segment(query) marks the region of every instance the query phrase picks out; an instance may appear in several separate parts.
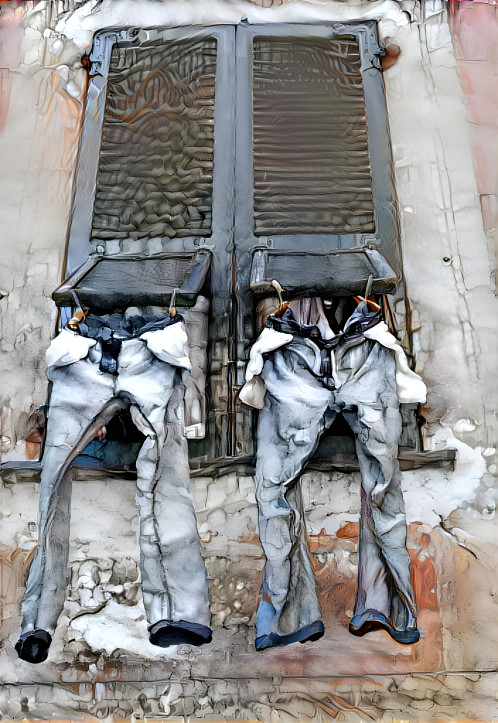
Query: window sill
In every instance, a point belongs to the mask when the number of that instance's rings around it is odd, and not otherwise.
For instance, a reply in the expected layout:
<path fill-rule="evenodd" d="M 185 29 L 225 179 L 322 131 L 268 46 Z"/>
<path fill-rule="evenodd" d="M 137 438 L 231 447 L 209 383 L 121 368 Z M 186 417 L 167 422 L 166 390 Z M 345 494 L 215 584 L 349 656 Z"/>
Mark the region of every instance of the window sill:
<path fill-rule="evenodd" d="M 211 461 L 191 460 L 190 478 L 207 477 L 217 477 L 234 472 L 241 475 L 253 476 L 255 468 L 255 459 L 251 456 L 220 458 Z M 401 470 L 405 471 L 430 466 L 436 467 L 452 466 L 456 457 L 456 449 L 444 449 L 439 451 L 421 452 L 402 450 L 398 456 Z M 36 483 L 40 482 L 41 461 L 10 461 L 0 464 L 1 477 L 6 485 L 10 485 L 21 482 L 31 482 Z M 136 471 L 130 467 L 116 468 L 106 468 L 80 458 L 74 466 L 74 478 L 81 481 L 89 479 L 101 479 L 103 475 L 125 479 L 136 480 Z M 307 466 L 307 470 L 323 472 L 351 472 L 360 471 L 356 457 L 352 455 L 336 455 L 335 459 L 314 459 Z"/>

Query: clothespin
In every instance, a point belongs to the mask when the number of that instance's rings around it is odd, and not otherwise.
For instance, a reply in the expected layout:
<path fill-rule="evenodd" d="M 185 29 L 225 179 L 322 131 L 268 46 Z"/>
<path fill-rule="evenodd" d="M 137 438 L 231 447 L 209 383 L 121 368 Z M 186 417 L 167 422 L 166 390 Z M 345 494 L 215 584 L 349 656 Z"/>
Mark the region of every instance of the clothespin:
<path fill-rule="evenodd" d="M 279 318 L 289 306 L 289 302 L 284 302 L 282 297 L 283 289 L 277 280 L 272 280 L 271 286 L 276 290 L 279 302 L 279 306 L 276 312 L 275 311 L 275 316 Z"/>
<path fill-rule="evenodd" d="M 71 292 L 73 298 L 76 306 L 78 310 L 74 313 L 71 319 L 67 322 L 66 327 L 74 331 L 79 332 L 79 325 L 84 322 L 88 314 L 89 309 L 85 310 L 74 289 Z"/>
<path fill-rule="evenodd" d="M 173 318 L 175 317 L 177 313 L 176 304 L 176 296 L 178 289 L 175 288 L 172 293 L 170 302 L 169 311 L 169 315 L 172 319 Z"/>

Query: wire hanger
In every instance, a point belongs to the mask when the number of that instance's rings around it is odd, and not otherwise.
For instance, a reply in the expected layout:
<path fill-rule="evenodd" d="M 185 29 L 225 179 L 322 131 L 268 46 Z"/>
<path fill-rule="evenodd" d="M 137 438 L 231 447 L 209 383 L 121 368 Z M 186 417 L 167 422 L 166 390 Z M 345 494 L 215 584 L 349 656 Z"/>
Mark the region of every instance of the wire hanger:
<path fill-rule="evenodd" d="M 375 311 L 380 311 L 381 307 L 370 294 L 372 288 L 373 282 L 373 275 L 370 273 L 367 283 L 365 291 L 364 296 L 353 296 L 354 299 L 358 304 L 364 301 Z"/>
<path fill-rule="evenodd" d="M 172 319 L 173 318 L 175 317 L 177 313 L 176 304 L 176 297 L 178 289 L 176 288 L 175 288 L 172 293 L 170 302 L 169 311 L 169 315 Z"/>
<path fill-rule="evenodd" d="M 281 316 L 289 306 L 289 302 L 284 302 L 282 296 L 283 292 L 283 288 L 278 281 L 274 279 L 271 283 L 271 286 L 276 290 L 279 302 L 279 306 L 277 310 L 274 315 L 278 318 L 282 317 Z"/>
<path fill-rule="evenodd" d="M 85 321 L 87 316 L 89 312 L 89 309 L 84 307 L 79 298 L 75 290 L 72 288 L 71 293 L 77 309 L 74 313 L 70 320 L 64 325 L 71 330 L 80 333 L 79 325 Z"/>

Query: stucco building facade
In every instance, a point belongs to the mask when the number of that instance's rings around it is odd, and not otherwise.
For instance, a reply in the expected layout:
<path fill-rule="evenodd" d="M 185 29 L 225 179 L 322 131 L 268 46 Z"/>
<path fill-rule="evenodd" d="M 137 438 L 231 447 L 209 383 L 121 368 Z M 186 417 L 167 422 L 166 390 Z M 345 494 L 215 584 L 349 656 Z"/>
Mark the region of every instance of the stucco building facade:
<path fill-rule="evenodd" d="M 0 106 L 2 277 L 2 489 L 0 546 L 2 621 L 0 713 L 7 719 L 147 718 L 285 721 L 296 720 L 491 719 L 495 713 L 497 631 L 496 600 L 496 323 L 496 170 L 491 159 L 496 152 L 496 93 L 491 82 L 496 69 L 496 7 L 490 3 L 448 3 L 435 0 L 291 1 L 287 2 L 110 0 L 68 2 L 5 2 L 0 5 Z M 359 639 L 347 633 L 356 587 L 360 474 L 353 462 L 310 466 L 301 479 L 310 546 L 326 630 L 325 636 L 312 644 L 255 652 L 255 618 L 264 559 L 258 536 L 253 470 L 248 455 L 216 463 L 216 454 L 191 470 L 191 482 L 209 584 L 214 642 L 200 649 L 181 646 L 162 651 L 148 643 L 138 567 L 138 516 L 133 475 L 79 467 L 74 470 L 68 589 L 48 661 L 36 667 L 18 659 L 14 649 L 20 626 L 19 607 L 37 536 L 39 470 L 20 463 L 38 460 L 47 387 L 44 353 L 56 333 L 59 317 L 51 295 L 65 277 L 68 233 L 73 208 L 82 120 L 93 98 L 86 98 L 89 77 L 81 57 L 89 55 L 96 32 L 108 29 L 326 23 L 376 20 L 380 40 L 387 48 L 382 69 L 399 217 L 404 292 L 390 298 L 398 334 L 428 390 L 427 403 L 418 410 L 422 439 L 419 450 L 402 461 L 410 556 L 422 638 L 415 646 L 401 647 L 380 631 Z M 112 253 L 134 251 L 124 243 Z"/>

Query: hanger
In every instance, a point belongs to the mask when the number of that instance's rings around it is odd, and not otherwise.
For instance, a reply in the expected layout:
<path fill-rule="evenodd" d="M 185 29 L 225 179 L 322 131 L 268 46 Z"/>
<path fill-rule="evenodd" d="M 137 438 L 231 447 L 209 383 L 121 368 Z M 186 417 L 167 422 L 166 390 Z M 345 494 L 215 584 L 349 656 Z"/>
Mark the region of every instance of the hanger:
<path fill-rule="evenodd" d="M 175 317 L 177 313 L 176 304 L 176 297 L 178 289 L 176 288 L 175 288 L 172 293 L 170 302 L 169 311 L 169 315 L 172 319 L 173 318 Z"/>
<path fill-rule="evenodd" d="M 279 302 L 279 306 L 277 310 L 274 315 L 279 319 L 288 307 L 289 309 L 289 302 L 283 302 L 282 295 L 283 291 L 282 287 L 277 280 L 272 280 L 271 286 L 276 290 Z"/>
<path fill-rule="evenodd" d="M 382 307 L 377 303 L 373 297 L 371 297 L 353 296 L 354 299 L 358 304 L 364 301 L 366 301 L 370 308 L 375 311 L 379 311 Z"/>
<path fill-rule="evenodd" d="M 364 301 L 375 311 L 380 311 L 381 307 L 370 294 L 373 283 L 373 275 L 370 273 L 367 283 L 365 291 L 364 296 L 353 296 L 354 299 L 358 304 Z"/>
<path fill-rule="evenodd" d="M 75 311 L 71 319 L 66 323 L 66 327 L 73 331 L 79 332 L 79 325 L 84 322 L 89 312 L 88 308 L 85 310 L 77 294 L 74 289 L 71 292 L 73 298 L 76 306 L 79 310 Z"/>

